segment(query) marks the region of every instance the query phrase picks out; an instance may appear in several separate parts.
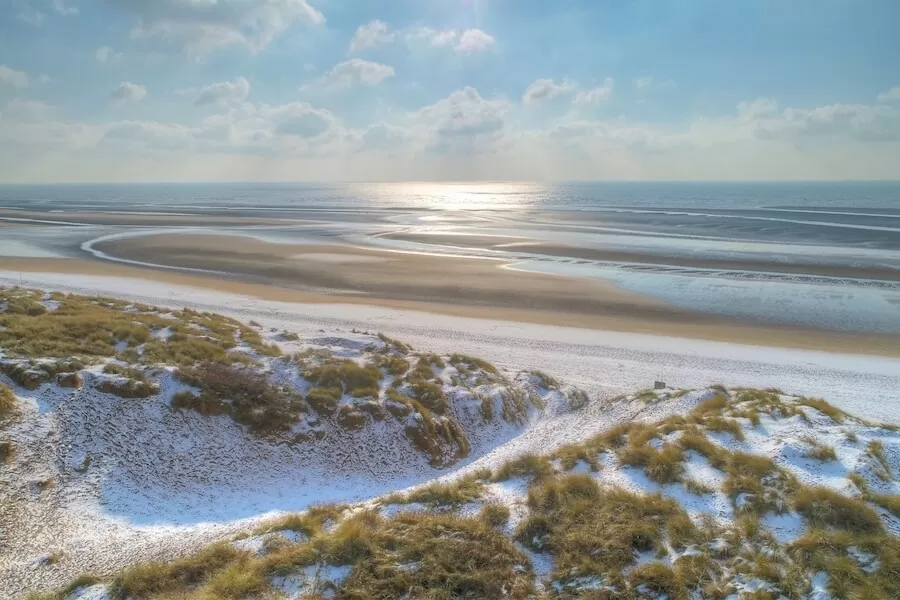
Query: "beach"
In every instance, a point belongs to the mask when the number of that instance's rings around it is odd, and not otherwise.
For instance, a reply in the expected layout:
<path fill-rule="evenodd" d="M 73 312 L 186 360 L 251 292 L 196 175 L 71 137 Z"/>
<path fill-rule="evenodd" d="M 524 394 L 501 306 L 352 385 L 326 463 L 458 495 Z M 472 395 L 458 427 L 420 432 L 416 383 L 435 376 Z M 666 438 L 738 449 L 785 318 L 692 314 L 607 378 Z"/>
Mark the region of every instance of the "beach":
<path fill-rule="evenodd" d="M 4 271 L 118 276 L 224 291 L 274 301 L 380 307 L 455 316 L 787 348 L 888 356 L 900 356 L 900 227 L 900 213 L 889 206 L 893 188 L 733 186 L 721 189 L 714 186 L 398 185 L 377 186 L 169 186 L 28 188 L 5 200 L 1 215 L 0 259 Z M 843 198 L 854 192 L 872 204 L 847 208 Z M 739 190 L 750 200 L 738 205 Z M 800 194 L 816 198 L 800 204 Z"/>

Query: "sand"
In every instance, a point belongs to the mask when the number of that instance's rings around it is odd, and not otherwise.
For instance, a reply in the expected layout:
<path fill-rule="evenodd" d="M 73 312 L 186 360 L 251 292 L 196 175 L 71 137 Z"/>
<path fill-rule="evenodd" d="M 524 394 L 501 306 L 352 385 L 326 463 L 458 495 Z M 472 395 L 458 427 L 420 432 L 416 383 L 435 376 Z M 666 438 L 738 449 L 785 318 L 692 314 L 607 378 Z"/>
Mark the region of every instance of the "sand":
<path fill-rule="evenodd" d="M 525 282 L 532 282 L 547 295 L 554 287 L 558 295 L 566 296 L 571 286 L 590 284 L 597 312 L 581 313 L 563 310 L 514 307 L 497 304 L 477 304 L 461 302 L 412 300 L 402 293 L 422 279 L 451 280 L 451 276 L 440 274 L 429 275 L 409 270 L 393 284 L 393 297 L 383 297 L 375 294 L 302 290 L 281 285 L 243 281 L 236 278 L 136 267 L 99 261 L 72 259 L 9 258 L 3 260 L 3 270 L 42 273 L 59 273 L 127 277 L 229 293 L 270 301 L 310 304 L 336 304 L 381 307 L 468 318 L 572 327 L 588 330 L 625 332 L 786 348 L 900 357 L 900 339 L 894 335 L 823 331 L 809 329 L 746 324 L 675 309 L 652 299 L 618 289 L 602 282 L 547 276 L 522 277 L 521 273 L 509 273 L 507 278 L 495 262 L 389 254 L 395 260 L 386 260 L 384 264 L 431 260 L 432 269 L 442 266 L 438 261 L 458 261 L 453 278 L 471 271 L 475 280 L 488 278 L 490 273 L 507 286 L 506 293 L 526 296 L 531 293 Z M 306 253 L 308 271 L 370 270 L 383 263 L 316 261 L 315 254 L 347 256 L 382 256 L 386 254 L 346 247 L 329 246 L 327 252 L 321 247 L 284 246 L 280 251 L 286 257 L 277 259 L 301 262 L 296 258 Z M 244 251 L 261 249 L 265 246 L 242 245 Z"/>
<path fill-rule="evenodd" d="M 693 258 L 686 256 L 666 256 L 658 254 L 586 248 L 491 236 L 472 236 L 423 234 L 401 232 L 382 235 L 386 239 L 448 246 L 461 248 L 500 249 L 518 252 L 596 261 L 699 268 L 706 269 L 738 270 L 837 277 L 863 278 L 900 281 L 900 267 L 881 266 L 877 267 L 866 267 L 820 264 L 813 262 L 787 262 L 719 259 L 711 258 Z"/>

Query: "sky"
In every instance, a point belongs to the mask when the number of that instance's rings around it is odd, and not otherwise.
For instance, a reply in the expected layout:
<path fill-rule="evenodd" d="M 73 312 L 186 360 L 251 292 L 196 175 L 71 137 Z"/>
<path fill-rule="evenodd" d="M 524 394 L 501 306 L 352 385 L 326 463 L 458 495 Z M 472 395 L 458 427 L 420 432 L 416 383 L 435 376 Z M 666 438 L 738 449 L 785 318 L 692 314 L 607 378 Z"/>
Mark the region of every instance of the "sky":
<path fill-rule="evenodd" d="M 894 0 L 97 0 L 4 0 L 0 5 L 0 183 L 139 181 L 729 180 L 900 179 L 900 2 Z"/>

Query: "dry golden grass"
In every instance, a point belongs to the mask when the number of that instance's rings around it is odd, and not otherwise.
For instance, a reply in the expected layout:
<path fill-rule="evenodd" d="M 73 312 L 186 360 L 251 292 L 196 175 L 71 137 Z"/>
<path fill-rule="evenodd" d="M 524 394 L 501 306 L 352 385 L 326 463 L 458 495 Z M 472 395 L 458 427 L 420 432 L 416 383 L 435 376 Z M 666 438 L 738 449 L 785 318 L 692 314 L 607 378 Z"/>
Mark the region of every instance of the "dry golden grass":
<path fill-rule="evenodd" d="M 352 571 L 339 590 L 337 597 L 391 600 L 402 597 L 430 599 L 475 598 L 509 598 L 513 600 L 528 598 L 534 588 L 529 571 L 519 568 L 529 562 L 510 540 L 489 523 L 479 518 L 465 518 L 449 514 L 402 513 L 390 521 L 374 520 L 363 527 L 338 528 L 333 537 L 336 544 L 343 549 L 337 562 L 344 563 L 354 560 Z"/>
<path fill-rule="evenodd" d="M 828 591 L 836 598 L 854 598 L 880 600 L 900 598 L 900 539 L 892 535 L 876 534 L 854 531 L 827 531 L 820 529 L 813 529 L 802 538 L 789 545 L 789 552 L 793 559 L 808 572 L 825 572 L 828 576 Z M 872 561 L 864 565 L 848 552 L 852 547 L 855 555 L 864 552 L 872 556 Z"/>
<path fill-rule="evenodd" d="M 449 359 L 450 364 L 454 366 L 462 374 L 467 374 L 473 371 L 480 370 L 495 376 L 499 376 L 499 373 L 495 366 L 484 360 L 466 355 L 460 354 L 452 354 Z"/>
<path fill-rule="evenodd" d="M 822 462 L 832 462 L 837 460 L 837 456 L 835 450 L 832 446 L 826 445 L 811 437 L 806 437 L 801 440 L 809 446 L 803 456 Z"/>
<path fill-rule="evenodd" d="M 291 389 L 276 387 L 269 383 L 265 375 L 249 368 L 225 363 L 210 363 L 177 371 L 176 376 L 183 381 L 200 389 L 200 395 L 192 399 L 186 394 L 179 395 L 177 399 L 173 399 L 173 408 L 190 409 L 207 415 L 228 414 L 237 422 L 247 426 L 253 431 L 259 433 L 273 433 L 287 430 L 303 413 L 306 406 L 299 394 Z"/>
<path fill-rule="evenodd" d="M 531 454 L 527 454 L 504 464 L 494 474 L 492 479 L 496 482 L 505 481 L 515 477 L 523 477 L 535 480 L 540 480 L 553 474 L 553 468 L 548 457 Z"/>
<path fill-rule="evenodd" d="M 47 594 L 32 593 L 28 595 L 26 600 L 65 600 L 75 591 L 81 588 L 91 586 L 101 582 L 99 578 L 92 575 L 86 574 L 78 577 L 62 588 L 54 592 Z"/>
<path fill-rule="evenodd" d="M 0 383 L 0 425 L 5 420 L 16 414 L 18 410 L 18 402 L 12 390 L 4 384 Z"/>
<path fill-rule="evenodd" d="M 569 471 L 575 468 L 579 461 L 584 461 L 592 472 L 596 472 L 600 470 L 600 465 L 598 459 L 598 453 L 597 449 L 585 444 L 570 444 L 559 449 L 553 454 L 553 458 L 560 461 L 561 466 L 564 470 Z"/>
<path fill-rule="evenodd" d="M 121 600 L 129 599 L 138 600 L 149 599 L 161 594 L 185 590 L 204 584 L 228 568 L 247 560 L 248 555 L 225 543 L 215 544 L 192 556 L 168 563 L 147 563 L 137 565 L 126 570 L 114 580 L 112 587 L 113 596 Z"/>
<path fill-rule="evenodd" d="M 12 460 L 15 454 L 15 449 L 12 442 L 9 440 L 3 439 L 5 440 L 0 440 L 0 465 L 4 465 L 9 464 Z"/>
<path fill-rule="evenodd" d="M 656 549 L 667 534 L 670 521 L 678 517 L 682 525 L 691 522 L 674 501 L 657 496 L 643 496 L 617 489 L 601 488 L 590 477 L 583 475 L 571 475 L 557 478 L 546 478 L 530 487 L 528 502 L 531 512 L 517 529 L 517 539 L 532 550 L 550 553 L 554 559 L 554 579 L 563 583 L 582 577 L 601 577 L 606 584 L 625 589 L 629 588 L 621 572 L 634 562 L 635 552 L 647 552 Z M 693 534 L 682 530 L 679 540 L 685 544 Z"/>
<path fill-rule="evenodd" d="M 370 395 L 374 389 L 376 397 L 381 379 L 380 369 L 371 365 L 363 367 L 351 360 L 330 360 L 307 369 L 303 372 L 304 376 L 313 386 L 326 389 L 340 390 L 342 394 L 349 394 L 356 397 L 364 397 Z"/>
<path fill-rule="evenodd" d="M 831 418 L 834 422 L 839 424 L 843 422 L 846 416 L 844 412 L 825 401 L 817 398 L 809 398 L 803 397 L 797 403 L 803 406 L 807 406 L 815 409 Z"/>
<path fill-rule="evenodd" d="M 433 508 L 444 507 L 456 507 L 480 499 L 485 492 L 484 483 L 492 475 L 488 472 L 479 472 L 459 479 L 449 483 L 440 483 L 436 482 L 420 488 L 398 498 L 391 498 L 392 503 L 418 503 L 427 505 Z"/>
<path fill-rule="evenodd" d="M 241 341 L 260 354 L 276 357 L 279 353 L 277 347 L 264 342 L 258 332 L 234 320 L 220 315 L 184 310 L 173 314 L 174 318 L 166 318 L 158 308 L 101 298 L 67 295 L 58 295 L 60 306 L 54 311 L 0 312 L 0 344 L 9 355 L 27 358 L 48 357 L 82 357 L 89 361 L 115 355 L 129 363 L 166 364 L 188 366 L 204 361 L 242 360 L 240 356 L 227 353 Z M 153 338 L 153 331 L 167 327 L 174 333 L 166 340 Z M 0 302 L 10 294 L 9 290 L 0 290 Z M 117 343 L 125 343 L 126 349 L 116 352 Z"/>
<path fill-rule="evenodd" d="M 870 457 L 874 458 L 877 464 L 876 471 L 877 476 L 884 481 L 891 481 L 893 477 L 891 473 L 890 466 L 885 455 L 883 443 L 879 440 L 871 440 L 867 446 L 866 453 Z"/>
<path fill-rule="evenodd" d="M 809 524 L 815 527 L 822 528 L 840 529 L 855 533 L 869 534 L 878 533 L 883 531 L 882 525 L 877 513 L 863 502 L 843 495 L 826 488 L 814 488 L 801 488 L 794 496 L 794 506 L 797 511 L 802 514 Z"/>
<path fill-rule="evenodd" d="M 38 389 L 42 384 L 52 382 L 58 375 L 78 371 L 84 367 L 81 361 L 76 358 L 67 358 L 53 361 L 29 361 L 24 363 L 0 362 L 0 370 L 18 385 L 32 391 Z"/>

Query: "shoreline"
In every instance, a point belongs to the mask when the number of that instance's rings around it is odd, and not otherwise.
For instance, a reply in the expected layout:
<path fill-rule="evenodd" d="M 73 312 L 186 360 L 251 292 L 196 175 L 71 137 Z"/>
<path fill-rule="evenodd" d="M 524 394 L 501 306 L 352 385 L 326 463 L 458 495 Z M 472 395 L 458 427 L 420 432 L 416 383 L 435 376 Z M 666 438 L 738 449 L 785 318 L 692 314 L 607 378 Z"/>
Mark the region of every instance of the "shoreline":
<path fill-rule="evenodd" d="M 252 299 L 308 305 L 344 305 L 391 309 L 515 324 L 545 325 L 579 329 L 600 335 L 604 332 L 638 334 L 774 348 L 889 357 L 900 357 L 900 335 L 859 333 L 749 324 L 712 318 L 671 309 L 659 312 L 660 318 L 653 321 L 626 314 L 584 315 L 547 310 L 470 305 L 372 297 L 367 295 L 330 293 L 322 291 L 309 291 L 216 277 L 137 267 L 80 259 L 12 258 L 4 260 L 3 269 L 14 277 L 16 271 L 23 273 L 101 276 L 136 279 L 145 282 L 151 281 L 239 295 Z M 24 276 L 22 285 L 27 287 L 29 283 Z M 624 293 L 639 298 L 639 294 Z"/>

